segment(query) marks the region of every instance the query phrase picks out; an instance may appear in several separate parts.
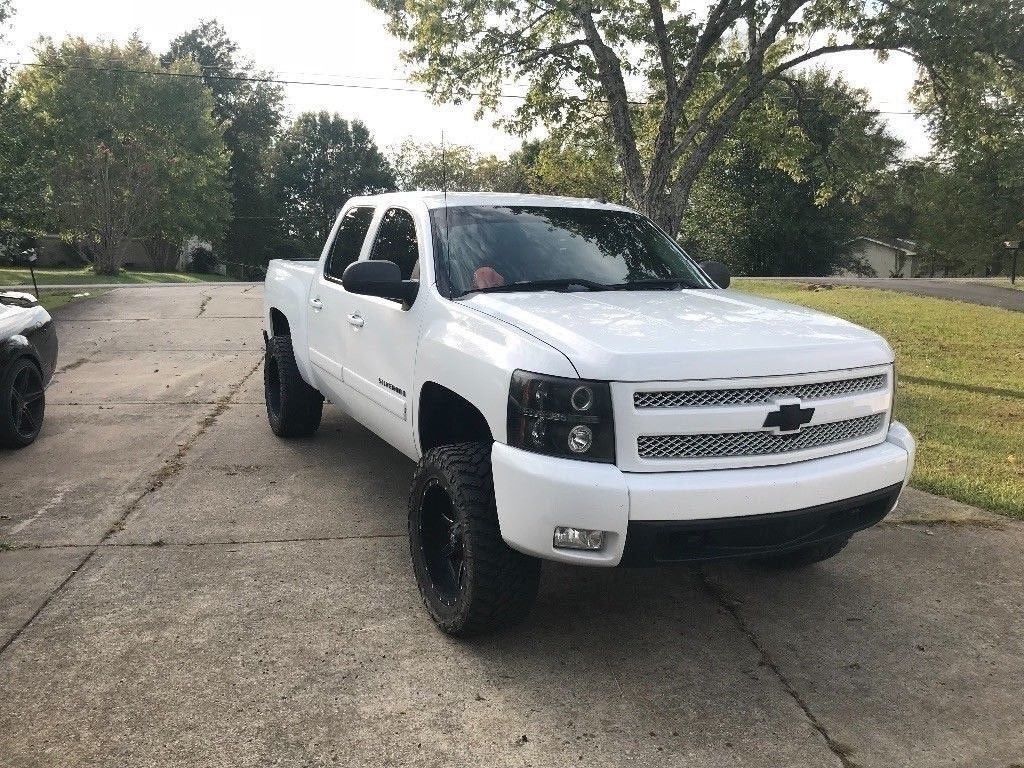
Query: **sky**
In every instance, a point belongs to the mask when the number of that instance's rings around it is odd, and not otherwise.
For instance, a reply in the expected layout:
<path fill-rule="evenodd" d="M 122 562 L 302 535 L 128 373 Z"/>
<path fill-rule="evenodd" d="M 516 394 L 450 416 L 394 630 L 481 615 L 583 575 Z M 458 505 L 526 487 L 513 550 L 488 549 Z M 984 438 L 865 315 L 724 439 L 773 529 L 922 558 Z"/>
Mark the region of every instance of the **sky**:
<path fill-rule="evenodd" d="M 362 0 L 291 0 L 285 3 L 256 0 L 179 0 L 155 2 L 146 0 L 17 0 L 12 32 L 0 50 L 0 58 L 30 62 L 33 43 L 42 35 L 58 39 L 72 34 L 90 39 L 124 40 L 136 32 L 159 53 L 169 41 L 204 18 L 218 18 L 246 56 L 285 79 L 341 82 L 354 85 L 399 88 L 420 87 L 407 81 L 408 72 L 398 57 L 402 46 L 386 30 L 385 17 Z M 472 145 L 483 152 L 506 156 L 521 140 L 491 126 L 491 119 L 475 120 L 473 106 L 435 105 L 420 93 L 289 84 L 286 89 L 287 107 L 292 115 L 308 110 L 326 110 L 365 122 L 383 148 L 393 147 L 407 137 L 437 143 L 443 130 L 446 142 Z M 853 85 L 869 90 L 872 108 L 897 113 L 912 110 L 907 97 L 914 78 L 914 64 L 900 53 L 881 64 L 869 52 L 851 52 L 832 56 L 826 63 Z M 930 147 L 922 122 L 914 115 L 884 114 L 891 132 L 904 141 L 909 155 L 925 154 Z"/>

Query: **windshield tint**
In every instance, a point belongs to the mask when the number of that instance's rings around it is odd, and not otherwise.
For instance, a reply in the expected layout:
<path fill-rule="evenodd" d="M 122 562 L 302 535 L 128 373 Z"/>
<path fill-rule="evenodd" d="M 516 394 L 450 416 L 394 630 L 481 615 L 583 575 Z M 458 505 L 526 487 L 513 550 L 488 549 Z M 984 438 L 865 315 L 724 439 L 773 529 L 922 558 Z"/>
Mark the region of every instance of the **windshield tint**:
<path fill-rule="evenodd" d="M 448 277 L 453 297 L 473 290 L 514 289 L 515 284 L 579 280 L 590 288 L 653 281 L 678 281 L 682 286 L 711 287 L 687 255 L 647 219 L 635 213 L 603 209 L 519 206 L 463 206 L 431 210 L 438 274 Z"/>

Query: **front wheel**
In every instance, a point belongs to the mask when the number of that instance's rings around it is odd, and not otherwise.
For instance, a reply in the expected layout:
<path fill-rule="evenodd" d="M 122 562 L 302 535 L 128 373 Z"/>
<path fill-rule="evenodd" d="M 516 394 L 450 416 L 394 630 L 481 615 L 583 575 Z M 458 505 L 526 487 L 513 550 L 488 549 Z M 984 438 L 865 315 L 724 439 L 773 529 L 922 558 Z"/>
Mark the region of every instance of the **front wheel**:
<path fill-rule="evenodd" d="M 0 373 L 0 403 L 4 407 L 0 414 L 0 446 L 11 448 L 23 448 L 34 442 L 42 429 L 45 407 L 45 395 L 42 375 L 39 368 L 32 359 L 22 356 L 9 365 L 6 370 Z"/>
<path fill-rule="evenodd" d="M 539 583 L 540 561 L 511 549 L 501 538 L 496 510 L 490 460 L 491 445 L 486 443 L 464 443 L 437 447 L 427 452 L 419 462 L 412 483 L 409 504 L 409 540 L 413 569 L 425 607 L 440 629 L 453 636 L 466 637 L 498 630 L 518 623 L 527 615 L 535 599 Z"/>

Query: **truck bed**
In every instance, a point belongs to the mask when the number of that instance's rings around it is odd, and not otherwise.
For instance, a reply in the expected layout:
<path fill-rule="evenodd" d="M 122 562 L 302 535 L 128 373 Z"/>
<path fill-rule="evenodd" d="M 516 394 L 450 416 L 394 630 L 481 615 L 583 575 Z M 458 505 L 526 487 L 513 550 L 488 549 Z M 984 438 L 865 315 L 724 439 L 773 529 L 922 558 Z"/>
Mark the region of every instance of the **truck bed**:
<path fill-rule="evenodd" d="M 307 381 L 311 380 L 309 376 L 309 355 L 307 341 L 307 303 L 311 286 L 316 277 L 319 262 L 310 260 L 296 260 L 274 259 L 268 263 L 264 295 L 264 311 L 268 328 L 272 327 L 271 309 L 275 309 L 287 318 L 297 364 Z"/>

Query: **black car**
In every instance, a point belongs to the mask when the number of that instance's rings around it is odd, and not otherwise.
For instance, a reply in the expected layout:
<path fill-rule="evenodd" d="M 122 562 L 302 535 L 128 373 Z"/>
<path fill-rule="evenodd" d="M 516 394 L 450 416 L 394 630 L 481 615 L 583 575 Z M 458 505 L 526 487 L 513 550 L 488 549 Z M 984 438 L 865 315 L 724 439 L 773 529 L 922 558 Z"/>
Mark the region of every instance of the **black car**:
<path fill-rule="evenodd" d="M 54 373 L 58 348 L 55 325 L 49 314 L 31 294 L 16 292 L 0 292 L 0 447 L 21 448 L 30 445 L 39 434 L 42 427 L 45 407 L 45 389 Z"/>

